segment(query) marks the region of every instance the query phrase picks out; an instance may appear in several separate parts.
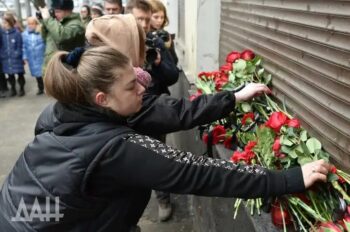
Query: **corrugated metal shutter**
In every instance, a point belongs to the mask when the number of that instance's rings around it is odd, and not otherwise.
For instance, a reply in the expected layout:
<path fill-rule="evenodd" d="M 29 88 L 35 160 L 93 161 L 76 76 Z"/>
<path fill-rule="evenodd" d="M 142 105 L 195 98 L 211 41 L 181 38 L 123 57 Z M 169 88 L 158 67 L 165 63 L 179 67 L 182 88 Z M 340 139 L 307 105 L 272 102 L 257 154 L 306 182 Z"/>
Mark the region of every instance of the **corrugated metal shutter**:
<path fill-rule="evenodd" d="M 273 75 L 274 90 L 278 98 L 286 103 L 303 121 L 303 126 L 309 130 L 312 134 L 320 140 L 326 149 L 341 166 L 350 168 L 350 1 L 325 0 L 321 1 L 309 1 L 295 0 L 291 1 L 275 0 L 222 0 L 221 15 L 220 62 L 224 62 L 226 54 L 232 50 L 241 50 L 249 47 L 265 59 L 264 68 Z"/>

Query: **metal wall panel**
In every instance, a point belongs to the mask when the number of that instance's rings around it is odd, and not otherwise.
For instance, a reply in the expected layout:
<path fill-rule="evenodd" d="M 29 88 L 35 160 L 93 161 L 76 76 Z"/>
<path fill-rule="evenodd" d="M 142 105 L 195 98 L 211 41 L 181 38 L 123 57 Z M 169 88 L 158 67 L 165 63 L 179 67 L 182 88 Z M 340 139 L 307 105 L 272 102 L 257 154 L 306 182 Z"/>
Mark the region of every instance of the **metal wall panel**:
<path fill-rule="evenodd" d="M 220 63 L 224 63 L 226 54 L 232 50 L 240 51 L 247 48 L 251 49 L 264 58 L 264 68 L 273 75 L 273 84 L 276 95 L 281 101 L 285 101 L 288 107 L 303 121 L 303 125 L 314 136 L 318 138 L 337 163 L 344 168 L 350 168 L 350 1 L 324 0 L 238 0 L 221 0 Z"/>

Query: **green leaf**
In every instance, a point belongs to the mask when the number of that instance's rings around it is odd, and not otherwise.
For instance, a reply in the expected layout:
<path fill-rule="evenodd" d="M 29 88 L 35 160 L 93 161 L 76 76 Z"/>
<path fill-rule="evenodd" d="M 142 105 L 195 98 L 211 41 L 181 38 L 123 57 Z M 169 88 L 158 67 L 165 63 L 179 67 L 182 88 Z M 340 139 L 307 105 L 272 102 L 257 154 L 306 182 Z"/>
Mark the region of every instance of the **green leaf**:
<path fill-rule="evenodd" d="M 303 130 L 300 135 L 300 137 L 301 141 L 306 142 L 307 140 L 307 131 L 305 130 Z"/>
<path fill-rule="evenodd" d="M 257 61 L 255 63 L 256 66 L 260 65 L 262 60 L 261 59 L 260 57 L 258 60 L 257 58 Z"/>
<path fill-rule="evenodd" d="M 241 108 L 243 112 L 247 113 L 252 111 L 251 105 L 249 103 L 243 102 L 245 103 L 241 103 Z"/>
<path fill-rule="evenodd" d="M 292 149 L 288 147 L 283 145 L 281 148 L 282 153 L 290 155 L 288 154 L 293 151 L 292 150 Z"/>
<path fill-rule="evenodd" d="M 245 70 L 246 66 L 246 61 L 242 59 L 238 59 L 234 64 L 234 69 L 236 72 L 240 72 Z"/>
<path fill-rule="evenodd" d="M 319 159 L 322 159 L 326 161 L 330 161 L 329 160 L 330 155 L 326 152 L 322 150 L 321 150 L 319 154 Z"/>
<path fill-rule="evenodd" d="M 250 62 L 247 62 L 246 72 L 251 74 L 254 73 L 254 72 L 256 68 L 254 64 Z"/>
<path fill-rule="evenodd" d="M 230 72 L 229 75 L 229 82 L 234 83 L 235 83 L 236 78 L 234 73 L 232 72 Z"/>
<path fill-rule="evenodd" d="M 306 145 L 310 153 L 315 153 L 317 149 L 318 150 L 321 150 L 322 146 L 320 142 L 320 141 L 315 138 L 311 138 L 307 140 Z"/>
<path fill-rule="evenodd" d="M 289 156 L 290 157 L 294 159 L 298 158 L 298 154 L 296 153 L 295 149 L 293 150 L 288 154 Z"/>
<path fill-rule="evenodd" d="M 335 174 L 333 173 L 328 173 L 327 177 L 327 181 L 329 182 L 336 181 L 340 178 Z"/>
<path fill-rule="evenodd" d="M 263 72 L 264 74 L 264 68 L 260 68 L 262 69 L 259 69 L 258 74 L 259 77 L 262 76 Z"/>
<path fill-rule="evenodd" d="M 264 77 L 264 81 L 265 80 L 264 82 L 267 86 L 272 80 L 272 76 L 273 75 L 269 74 L 268 75 Z"/>
<path fill-rule="evenodd" d="M 313 160 L 308 157 L 302 156 L 298 156 L 298 161 L 299 165 L 304 165 L 304 164 L 312 162 L 312 161 Z"/>
<path fill-rule="evenodd" d="M 302 148 L 303 152 L 306 156 L 311 156 L 310 152 L 308 148 L 304 142 L 301 142 L 300 144 Z"/>
<path fill-rule="evenodd" d="M 290 146 L 294 145 L 294 143 L 288 139 L 286 138 L 284 138 L 281 142 L 281 144 L 288 146 Z"/>

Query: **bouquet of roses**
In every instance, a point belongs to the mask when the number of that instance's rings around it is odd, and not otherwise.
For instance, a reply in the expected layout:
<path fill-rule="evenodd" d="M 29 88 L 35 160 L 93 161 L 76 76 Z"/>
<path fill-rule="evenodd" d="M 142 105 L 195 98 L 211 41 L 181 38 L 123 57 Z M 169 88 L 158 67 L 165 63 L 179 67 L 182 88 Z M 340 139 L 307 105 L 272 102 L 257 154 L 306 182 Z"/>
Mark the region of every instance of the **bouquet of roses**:
<path fill-rule="evenodd" d="M 225 147 L 235 150 L 231 158 L 232 162 L 248 164 L 258 164 L 269 169 L 286 169 L 320 159 L 328 160 L 329 154 L 323 150 L 321 142 L 314 137 L 310 137 L 307 131 L 301 127 L 298 119 L 291 116 L 283 105 L 283 109 L 271 98 L 266 95 L 255 99 L 250 103 L 242 103 L 237 106 L 234 114 L 227 118 L 209 125 L 207 132 L 203 133 L 203 142 L 213 144 L 224 143 Z M 318 185 L 302 194 L 288 195 L 273 201 L 272 210 L 272 219 L 275 225 L 283 226 L 284 230 L 287 231 L 287 225 L 292 224 L 299 230 L 339 231 L 343 229 L 350 232 L 350 200 L 349 196 L 350 186 L 350 175 L 334 167 L 328 178 L 328 184 Z M 197 93 L 193 98 L 201 94 L 208 94 L 226 90 L 234 91 L 242 88 L 248 82 L 259 82 L 269 85 L 271 81 L 271 75 L 267 74 L 262 66 L 262 58 L 255 55 L 251 50 L 246 50 L 241 53 L 235 51 L 228 54 L 225 65 L 221 66 L 219 71 L 200 73 L 196 81 Z M 246 203 L 252 215 L 256 209 L 260 215 L 260 208 L 263 204 L 261 199 L 248 199 Z M 243 199 L 236 199 L 234 206 L 234 218 L 235 218 Z"/>

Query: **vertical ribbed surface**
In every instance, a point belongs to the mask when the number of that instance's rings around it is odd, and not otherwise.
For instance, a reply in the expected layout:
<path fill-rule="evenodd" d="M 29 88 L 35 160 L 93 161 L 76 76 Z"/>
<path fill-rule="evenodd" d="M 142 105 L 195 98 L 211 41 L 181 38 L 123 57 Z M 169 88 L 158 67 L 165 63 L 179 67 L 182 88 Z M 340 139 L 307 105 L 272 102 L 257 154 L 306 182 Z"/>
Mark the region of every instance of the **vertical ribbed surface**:
<path fill-rule="evenodd" d="M 280 100 L 285 101 L 287 106 L 303 121 L 303 125 L 310 133 L 321 141 L 327 151 L 332 154 L 333 158 L 344 167 L 350 168 L 350 1 L 339 1 L 335 0 L 321 1 L 309 1 L 295 0 L 291 1 L 273 0 L 222 0 L 220 46 L 220 63 L 224 62 L 226 54 L 232 50 L 240 51 L 246 48 L 251 49 L 264 58 L 264 68 L 273 75 L 273 84 L 276 95 Z"/>

